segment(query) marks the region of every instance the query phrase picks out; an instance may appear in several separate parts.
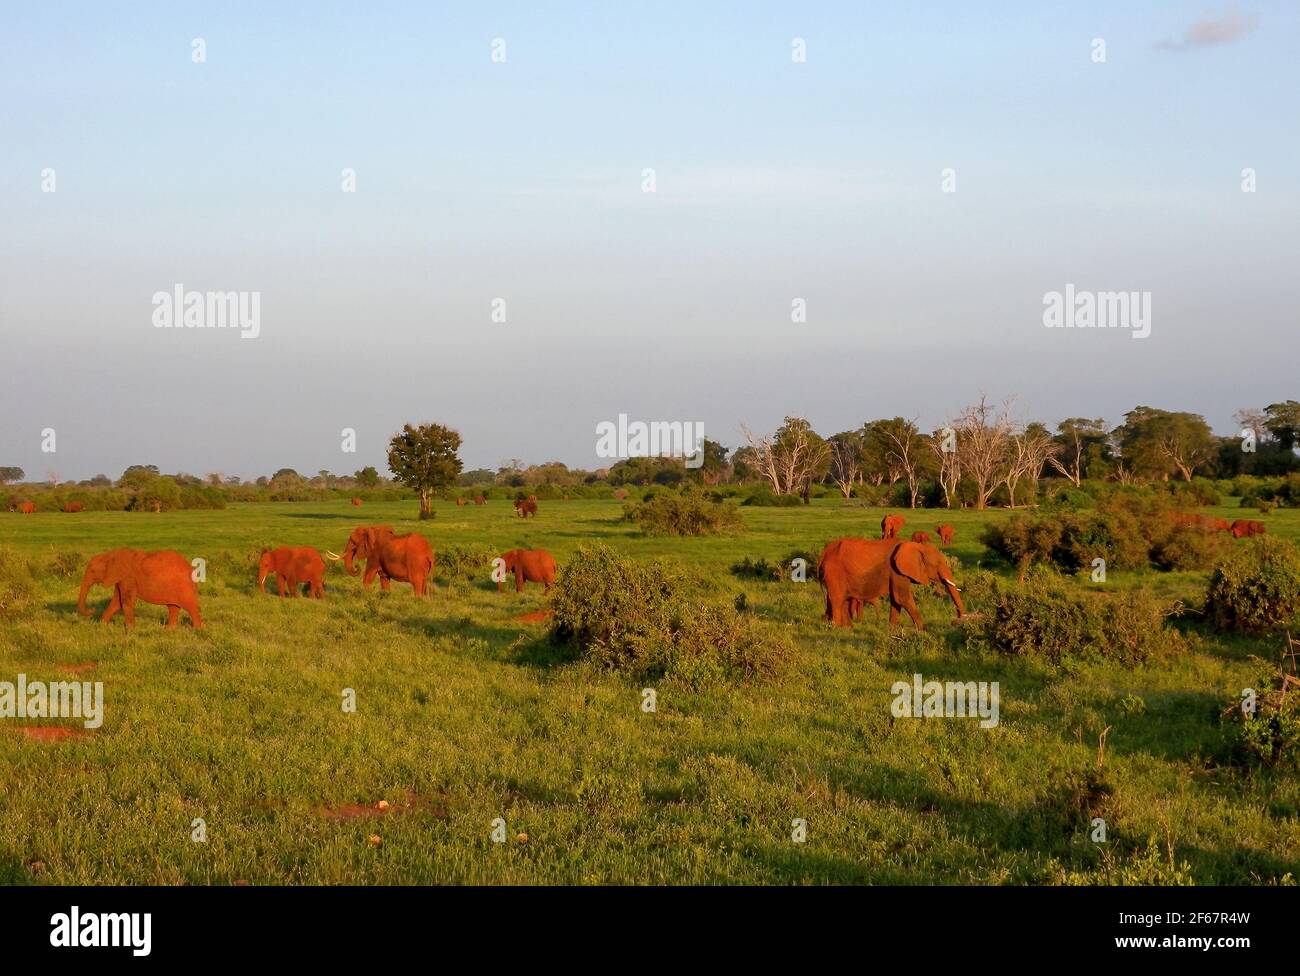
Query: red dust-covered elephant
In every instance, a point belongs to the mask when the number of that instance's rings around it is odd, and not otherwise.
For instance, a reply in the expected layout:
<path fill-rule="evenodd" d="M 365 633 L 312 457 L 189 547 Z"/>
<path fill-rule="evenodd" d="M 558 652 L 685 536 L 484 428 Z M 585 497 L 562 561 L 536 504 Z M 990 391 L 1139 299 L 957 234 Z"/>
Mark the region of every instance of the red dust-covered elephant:
<path fill-rule="evenodd" d="M 305 595 L 318 599 L 323 598 L 324 586 L 325 563 L 319 552 L 313 547 L 280 547 L 275 549 L 263 549 L 259 560 L 258 583 L 261 592 L 265 593 L 265 581 L 269 574 L 275 572 L 280 598 L 286 597 L 286 590 L 291 597 L 298 597 L 298 586 L 305 586 Z"/>
<path fill-rule="evenodd" d="M 34 502 L 27 501 L 19 504 L 18 511 L 23 514 L 34 514 L 36 511 L 36 506 Z"/>
<path fill-rule="evenodd" d="M 351 505 L 355 507 L 361 507 L 362 503 L 362 499 L 354 496 L 351 500 Z"/>
<path fill-rule="evenodd" d="M 379 577 L 382 590 L 390 590 L 390 580 L 410 583 L 416 595 L 427 596 L 426 585 L 432 586 L 434 552 L 425 537 L 415 533 L 396 535 L 390 526 L 366 526 L 358 528 L 351 534 L 342 557 L 327 550 L 329 558 L 343 561 L 346 571 L 354 576 L 361 571 L 353 566 L 353 559 L 367 559 L 363 584 L 367 588 L 375 577 Z"/>
<path fill-rule="evenodd" d="M 545 550 L 525 550 L 515 549 L 502 554 L 505 572 L 514 574 L 516 592 L 522 592 L 526 582 L 541 582 L 545 591 L 549 591 L 555 579 L 557 564 L 553 556 Z M 504 587 L 504 580 L 498 580 L 499 593 Z"/>
<path fill-rule="evenodd" d="M 929 533 L 924 531 L 918 530 L 913 533 L 911 537 L 911 542 L 930 544 L 932 540 Z"/>
<path fill-rule="evenodd" d="M 891 539 L 896 538 L 901 530 L 904 523 L 904 517 L 900 515 L 887 515 L 882 518 L 881 525 L 882 539 Z"/>
<path fill-rule="evenodd" d="M 1267 530 L 1265 525 L 1261 521 L 1252 520 L 1238 519 L 1231 524 L 1230 531 L 1234 538 L 1241 539 L 1239 538 L 1265 534 Z"/>
<path fill-rule="evenodd" d="M 77 610 L 84 616 L 91 615 L 85 604 L 91 585 L 103 585 L 113 590 L 113 597 L 101 617 L 101 622 L 107 624 L 120 609 L 124 614 L 127 628 L 135 625 L 134 608 L 136 600 L 168 607 L 168 629 L 177 626 L 179 611 L 183 610 L 188 614 L 195 629 L 202 627 L 198 604 L 197 587 L 193 579 L 191 564 L 181 554 L 168 550 L 152 552 L 123 548 L 94 556 L 89 562 L 82 581 Z"/>
<path fill-rule="evenodd" d="M 67 502 L 62 508 L 63 513 L 77 513 L 84 510 L 84 503 L 80 502 Z"/>
<path fill-rule="evenodd" d="M 951 545 L 955 532 L 954 527 L 946 523 L 937 527 L 936 531 L 939 537 L 940 545 L 945 546 Z"/>
<path fill-rule="evenodd" d="M 520 516 L 526 519 L 529 515 L 536 516 L 538 506 L 535 497 L 531 497 L 526 500 L 522 499 L 518 499 L 514 502 L 514 506 Z"/>
<path fill-rule="evenodd" d="M 897 622 L 900 610 L 906 610 L 918 632 L 924 628 L 911 591 L 913 584 L 942 584 L 956 608 L 958 619 L 965 611 L 946 559 L 938 548 L 932 545 L 894 539 L 875 540 L 847 537 L 829 542 L 818 561 L 816 574 L 825 594 L 825 617 L 838 626 L 850 626 L 864 604 L 873 603 L 883 595 L 890 599 L 890 627 Z"/>

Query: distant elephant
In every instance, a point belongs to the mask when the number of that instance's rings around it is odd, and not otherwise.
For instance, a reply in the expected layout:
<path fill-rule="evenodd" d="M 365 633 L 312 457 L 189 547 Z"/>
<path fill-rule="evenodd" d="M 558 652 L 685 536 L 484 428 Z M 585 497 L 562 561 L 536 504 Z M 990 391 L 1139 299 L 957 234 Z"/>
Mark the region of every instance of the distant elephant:
<path fill-rule="evenodd" d="M 25 514 L 34 514 L 36 511 L 36 506 L 34 502 L 26 501 L 28 502 L 23 502 L 18 505 L 18 512 Z"/>
<path fill-rule="evenodd" d="M 431 546 L 424 537 L 415 533 L 395 535 L 391 526 L 358 527 L 351 535 L 342 556 L 326 551 L 329 558 L 343 561 L 347 572 L 354 577 L 361 570 L 353 568 L 353 560 L 363 558 L 367 561 L 362 585 L 368 587 L 375 577 L 379 575 L 382 591 L 390 590 L 390 580 L 410 583 L 416 595 L 427 596 L 426 584 L 435 589 L 432 579 L 434 556 Z"/>
<path fill-rule="evenodd" d="M 504 561 L 506 573 L 514 573 L 516 593 L 522 592 L 526 582 L 541 582 L 544 586 L 544 591 L 548 592 L 555 580 L 557 564 L 553 556 L 545 550 L 525 550 L 515 549 L 502 554 L 500 558 Z M 498 581 L 499 593 L 504 587 L 504 581 Z"/>
<path fill-rule="evenodd" d="M 177 626 L 179 611 L 184 609 L 196 630 L 202 627 L 198 604 L 197 587 L 193 579 L 191 564 L 181 554 L 168 550 L 152 552 L 123 548 L 94 556 L 89 562 L 82 581 L 78 603 L 78 612 L 84 616 L 91 615 L 85 604 L 91 585 L 103 585 L 113 590 L 113 596 L 100 619 L 106 625 L 119 610 L 123 611 L 127 628 L 134 626 L 134 606 L 137 599 L 168 607 L 168 629 Z"/>
<path fill-rule="evenodd" d="M 1213 530 L 1219 531 L 1230 532 L 1231 528 L 1231 524 L 1228 520 L 1221 518 L 1214 518 L 1209 520 Z"/>
<path fill-rule="evenodd" d="M 882 518 L 881 525 L 882 539 L 891 539 L 896 538 L 901 530 L 904 523 L 904 517 L 900 515 L 887 515 Z"/>
<path fill-rule="evenodd" d="M 465 506 L 466 502 L 463 497 L 457 497 L 455 500 L 455 504 L 459 507 Z"/>
<path fill-rule="evenodd" d="M 825 593 L 825 617 L 838 626 L 851 627 L 863 604 L 873 603 L 883 595 L 890 599 L 890 628 L 896 624 L 900 610 L 906 610 L 918 632 L 924 628 L 911 591 L 912 584 L 941 584 L 953 602 L 959 619 L 965 612 L 959 595 L 960 590 L 951 577 L 951 571 L 941 551 L 933 545 L 891 539 L 875 540 L 847 537 L 832 541 L 821 554 L 817 566 L 818 580 Z"/>
<path fill-rule="evenodd" d="M 946 546 L 951 545 L 955 532 L 954 528 L 949 524 L 946 523 L 937 527 L 937 532 L 942 546 Z"/>
<path fill-rule="evenodd" d="M 351 498 L 351 505 L 355 507 L 361 507 L 362 503 L 362 499 L 355 497 Z"/>
<path fill-rule="evenodd" d="M 66 513 L 76 513 L 84 510 L 84 503 L 80 502 L 69 502 L 62 507 L 62 511 Z"/>
<path fill-rule="evenodd" d="M 276 575 L 280 598 L 286 597 L 286 589 L 291 597 L 297 597 L 299 585 L 304 585 L 305 594 L 317 599 L 323 598 L 325 563 L 317 549 L 310 547 L 280 547 L 273 550 L 263 549 L 260 556 L 258 582 L 260 592 L 265 593 L 265 580 L 273 571 Z"/>
<path fill-rule="evenodd" d="M 481 494 L 477 494 L 473 500 L 475 505 L 478 506 L 485 505 L 486 501 L 485 497 Z"/>
<path fill-rule="evenodd" d="M 515 500 L 514 505 L 515 509 L 521 517 L 526 518 L 530 515 L 535 517 L 537 512 L 537 503 L 534 497 L 526 500 L 520 499 Z"/>
<path fill-rule="evenodd" d="M 913 533 L 911 537 L 911 541 L 917 543 L 931 543 L 931 535 L 927 532 L 918 530 Z"/>
<path fill-rule="evenodd" d="M 1266 533 L 1266 527 L 1262 522 L 1254 520 L 1237 519 L 1231 525 L 1230 530 L 1232 535 L 1238 539 L 1245 537 L 1264 534 Z"/>

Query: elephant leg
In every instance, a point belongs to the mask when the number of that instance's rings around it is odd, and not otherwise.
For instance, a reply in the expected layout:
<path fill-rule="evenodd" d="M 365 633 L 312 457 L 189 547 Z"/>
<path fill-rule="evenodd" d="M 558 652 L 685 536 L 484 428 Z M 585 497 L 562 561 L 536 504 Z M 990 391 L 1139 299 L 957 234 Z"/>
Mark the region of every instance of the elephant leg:
<path fill-rule="evenodd" d="M 906 595 L 902 604 L 902 609 L 906 610 L 912 621 L 916 631 L 920 631 L 924 630 L 923 622 L 911 594 Z"/>
<path fill-rule="evenodd" d="M 889 629 L 892 631 L 899 619 L 899 606 L 891 600 L 889 618 Z"/>
<path fill-rule="evenodd" d="M 134 610 L 136 599 L 135 592 L 125 592 L 122 598 L 122 607 L 125 619 L 125 624 L 128 629 L 134 627 L 135 621 L 135 614 Z"/>
<path fill-rule="evenodd" d="M 116 588 L 114 588 L 113 594 L 109 604 L 101 617 L 100 623 L 108 624 L 112 618 L 121 608 L 121 600 Z"/>
<path fill-rule="evenodd" d="M 187 605 L 184 608 L 190 617 L 193 629 L 202 629 L 202 622 L 198 607 L 197 600 L 193 600 Z"/>
<path fill-rule="evenodd" d="M 523 592 L 525 583 L 526 581 L 522 571 L 517 570 L 515 574 L 516 592 L 518 594 Z"/>
<path fill-rule="evenodd" d="M 284 575 L 277 573 L 277 588 L 278 594 L 281 599 L 285 598 L 286 585 Z"/>
<path fill-rule="evenodd" d="M 167 608 L 168 610 L 168 618 L 166 628 L 171 629 L 177 627 L 180 607 L 174 604 L 169 604 Z"/>

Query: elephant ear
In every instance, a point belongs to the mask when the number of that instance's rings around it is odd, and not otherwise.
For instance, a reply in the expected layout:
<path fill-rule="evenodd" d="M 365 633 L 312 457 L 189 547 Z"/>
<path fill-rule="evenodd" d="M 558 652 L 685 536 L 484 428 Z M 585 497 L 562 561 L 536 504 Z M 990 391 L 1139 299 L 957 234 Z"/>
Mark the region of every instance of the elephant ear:
<path fill-rule="evenodd" d="M 920 544 L 908 541 L 900 544 L 895 549 L 891 559 L 891 563 L 896 571 L 910 580 L 914 583 L 921 584 L 928 579 L 924 563 L 924 554 Z"/>

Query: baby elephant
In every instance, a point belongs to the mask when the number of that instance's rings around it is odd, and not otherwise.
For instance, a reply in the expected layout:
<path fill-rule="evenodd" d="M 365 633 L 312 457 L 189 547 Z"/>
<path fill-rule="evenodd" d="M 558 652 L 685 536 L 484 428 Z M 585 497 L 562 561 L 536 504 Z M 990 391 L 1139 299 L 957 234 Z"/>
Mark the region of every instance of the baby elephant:
<path fill-rule="evenodd" d="M 325 565 L 320 553 L 312 547 L 280 547 L 274 550 L 262 549 L 259 567 L 259 589 L 265 594 L 265 581 L 270 572 L 276 574 L 280 598 L 285 597 L 287 591 L 292 597 L 297 597 L 299 584 L 305 584 L 305 594 L 317 599 L 323 598 Z"/>
<path fill-rule="evenodd" d="M 936 530 L 942 546 L 947 546 L 951 544 L 955 533 L 954 527 L 946 523 L 939 526 Z"/>
<path fill-rule="evenodd" d="M 516 592 L 522 592 L 526 582 L 541 582 L 544 586 L 544 590 L 548 592 L 554 582 L 556 573 L 556 560 L 547 550 L 525 550 L 515 549 L 502 554 L 505 572 L 514 574 Z M 504 581 L 498 581 L 499 593 L 504 589 Z"/>
<path fill-rule="evenodd" d="M 927 544 L 931 542 L 931 537 L 929 533 L 924 531 L 916 531 L 912 534 L 911 541 L 918 543 L 925 543 Z"/>

